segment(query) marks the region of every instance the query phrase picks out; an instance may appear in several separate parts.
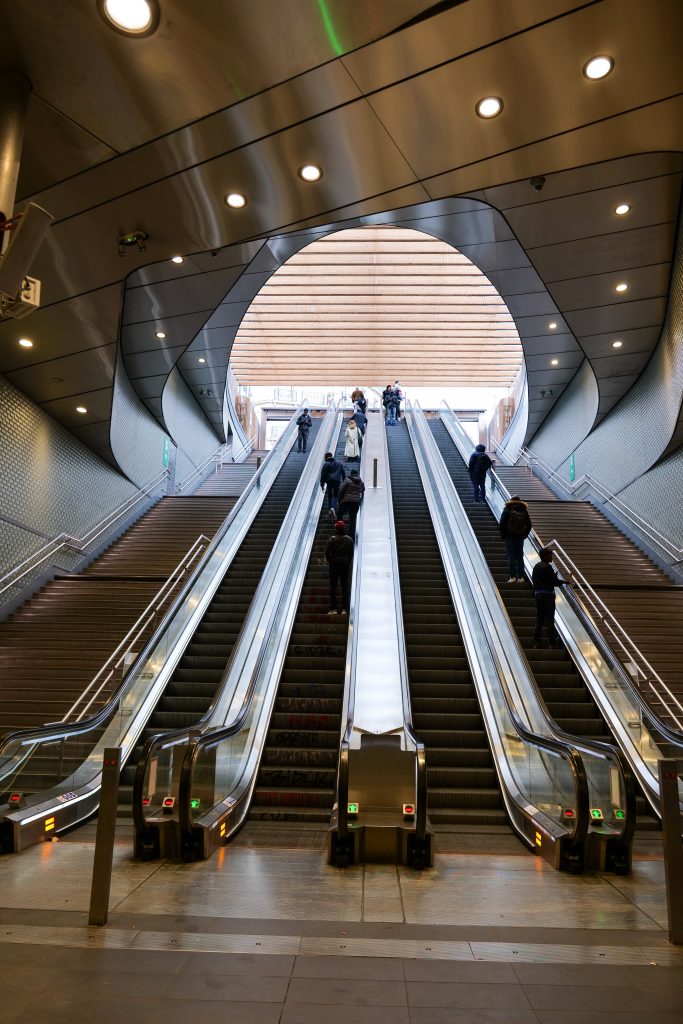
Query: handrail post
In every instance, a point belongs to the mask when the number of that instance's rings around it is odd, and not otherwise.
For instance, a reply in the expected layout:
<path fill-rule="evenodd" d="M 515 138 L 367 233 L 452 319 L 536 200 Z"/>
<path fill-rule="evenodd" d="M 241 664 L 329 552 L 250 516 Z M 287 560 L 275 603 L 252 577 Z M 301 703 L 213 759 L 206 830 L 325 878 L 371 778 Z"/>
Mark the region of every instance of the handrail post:
<path fill-rule="evenodd" d="M 109 905 L 118 798 L 121 752 L 120 746 L 104 749 L 103 756 L 102 780 L 99 806 L 89 914 L 89 925 L 103 925 L 107 923 Z"/>
<path fill-rule="evenodd" d="M 663 847 L 669 933 L 670 943 L 683 944 L 683 844 L 681 838 L 682 818 L 679 799 L 678 772 L 678 761 L 671 759 L 663 759 L 658 762 Z"/>

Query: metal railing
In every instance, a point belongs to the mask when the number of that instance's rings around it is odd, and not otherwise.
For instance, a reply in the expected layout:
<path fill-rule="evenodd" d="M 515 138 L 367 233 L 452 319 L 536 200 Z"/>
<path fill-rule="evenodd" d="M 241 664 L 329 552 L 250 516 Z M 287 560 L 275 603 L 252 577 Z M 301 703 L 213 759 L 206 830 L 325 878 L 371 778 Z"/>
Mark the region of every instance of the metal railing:
<path fill-rule="evenodd" d="M 53 560 L 58 551 L 68 548 L 81 554 L 104 534 L 119 520 L 126 515 L 145 497 L 152 497 L 151 492 L 169 476 L 168 470 L 164 469 L 145 485 L 140 488 L 123 503 L 96 524 L 82 537 L 78 538 L 66 533 L 61 533 L 28 557 L 0 578 L 0 596 L 46 562 Z"/>

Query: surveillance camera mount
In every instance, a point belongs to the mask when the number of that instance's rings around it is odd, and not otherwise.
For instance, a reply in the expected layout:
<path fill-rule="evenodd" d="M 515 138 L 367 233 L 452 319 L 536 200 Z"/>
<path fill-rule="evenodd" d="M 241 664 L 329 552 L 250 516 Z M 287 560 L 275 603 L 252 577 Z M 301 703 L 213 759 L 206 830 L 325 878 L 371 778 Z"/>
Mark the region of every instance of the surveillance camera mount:
<path fill-rule="evenodd" d="M 145 252 L 146 246 L 146 242 L 150 237 L 144 230 L 134 230 L 136 231 L 127 232 L 119 236 L 118 243 L 118 249 L 120 257 L 124 257 L 128 249 L 136 246 L 139 252 Z"/>

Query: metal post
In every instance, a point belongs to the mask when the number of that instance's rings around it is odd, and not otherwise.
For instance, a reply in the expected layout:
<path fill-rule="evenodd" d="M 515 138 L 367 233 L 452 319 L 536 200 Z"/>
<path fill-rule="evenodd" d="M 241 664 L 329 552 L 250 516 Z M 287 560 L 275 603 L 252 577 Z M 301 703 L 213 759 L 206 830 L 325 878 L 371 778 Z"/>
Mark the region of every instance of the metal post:
<path fill-rule="evenodd" d="M 676 944 L 683 944 L 683 843 L 681 839 L 682 816 L 680 811 L 678 777 L 678 762 L 672 758 L 658 761 L 660 793 L 660 803 L 669 929 L 669 940 Z"/>
<path fill-rule="evenodd" d="M 106 925 L 108 917 L 109 901 L 118 800 L 121 752 L 121 747 L 105 748 L 103 756 L 103 766 L 92 880 L 89 919 L 89 925 Z"/>
<path fill-rule="evenodd" d="M 2 68 L 0 72 L 0 219 L 9 219 L 13 213 L 23 142 L 28 101 L 31 90 L 31 83 L 22 73 L 10 68 Z M 3 243 L 0 237 L 0 251 Z"/>
<path fill-rule="evenodd" d="M 373 488 L 377 488 L 377 479 L 378 469 L 377 458 L 373 458 Z"/>

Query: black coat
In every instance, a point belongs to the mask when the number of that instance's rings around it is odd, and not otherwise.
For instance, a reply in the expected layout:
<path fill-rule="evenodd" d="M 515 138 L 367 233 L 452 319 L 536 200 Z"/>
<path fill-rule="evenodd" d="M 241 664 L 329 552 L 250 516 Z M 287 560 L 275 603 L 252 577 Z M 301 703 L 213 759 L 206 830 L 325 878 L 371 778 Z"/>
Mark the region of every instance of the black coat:
<path fill-rule="evenodd" d="M 489 456 L 485 452 L 474 452 L 471 455 L 468 464 L 468 469 L 471 480 L 480 482 L 484 481 L 486 474 L 493 464 Z"/>
<path fill-rule="evenodd" d="M 300 432 L 303 433 L 308 434 L 309 431 L 312 425 L 312 420 L 309 414 L 301 414 L 298 418 L 296 422 Z"/>
<path fill-rule="evenodd" d="M 325 553 L 325 558 L 328 564 L 338 568 L 349 568 L 353 560 L 354 550 L 354 542 L 350 537 L 344 534 L 336 534 L 329 539 L 326 546 Z"/>
<path fill-rule="evenodd" d="M 554 594 L 554 588 L 561 585 L 565 582 L 558 577 L 551 563 L 539 561 L 534 567 L 532 575 L 532 583 L 535 595 Z"/>
<path fill-rule="evenodd" d="M 334 482 L 338 483 L 346 479 L 346 474 L 343 465 L 335 459 L 325 460 L 322 469 L 320 479 L 321 487 L 330 482 Z"/>
<path fill-rule="evenodd" d="M 526 538 L 532 530 L 532 525 L 528 510 L 527 504 L 520 499 L 516 501 L 510 500 L 506 504 L 503 510 L 499 524 L 501 537 L 504 541 L 508 535 L 518 537 Z M 510 513 L 513 508 L 522 511 L 524 515 L 523 533 L 508 533 L 508 529 L 510 517 Z"/>

